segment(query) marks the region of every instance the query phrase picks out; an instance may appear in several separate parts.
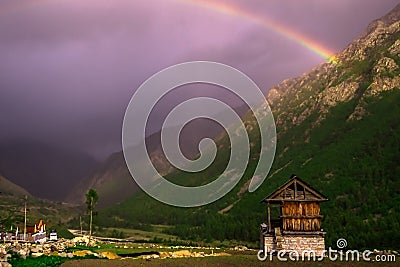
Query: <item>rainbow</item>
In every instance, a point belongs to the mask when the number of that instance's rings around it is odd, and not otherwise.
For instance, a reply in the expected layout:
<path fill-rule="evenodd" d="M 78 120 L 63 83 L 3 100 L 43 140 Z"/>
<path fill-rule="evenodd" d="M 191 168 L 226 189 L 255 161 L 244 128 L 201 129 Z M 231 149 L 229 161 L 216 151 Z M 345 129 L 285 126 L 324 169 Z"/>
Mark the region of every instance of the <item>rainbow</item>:
<path fill-rule="evenodd" d="M 336 63 L 334 55 L 335 53 L 330 49 L 307 36 L 292 29 L 283 24 L 269 18 L 260 16 L 257 15 L 244 10 L 234 5 L 216 1 L 194 0 L 169 0 L 175 2 L 193 6 L 217 12 L 225 15 L 237 17 L 263 27 L 280 35 L 302 46 L 323 58 L 325 60 L 332 63 Z M 13 0 L 11 4 L 7 5 L 0 10 L 0 14 L 6 11 L 13 11 L 23 7 L 36 5 L 40 3 L 56 1 L 56 0 L 34 0 L 30 1 L 18 1 L 16 5 Z"/>
<path fill-rule="evenodd" d="M 220 2 L 215 2 L 200 0 L 175 0 L 173 1 L 199 7 L 223 14 L 238 17 L 245 20 L 261 26 L 278 34 L 288 39 L 297 43 L 311 51 L 316 54 L 320 56 L 327 61 L 332 63 L 336 63 L 334 55 L 335 53 L 330 49 L 317 42 L 317 41 L 310 38 L 305 35 L 295 31 L 280 23 L 269 18 L 258 16 L 252 13 L 246 11 L 234 5 Z"/>

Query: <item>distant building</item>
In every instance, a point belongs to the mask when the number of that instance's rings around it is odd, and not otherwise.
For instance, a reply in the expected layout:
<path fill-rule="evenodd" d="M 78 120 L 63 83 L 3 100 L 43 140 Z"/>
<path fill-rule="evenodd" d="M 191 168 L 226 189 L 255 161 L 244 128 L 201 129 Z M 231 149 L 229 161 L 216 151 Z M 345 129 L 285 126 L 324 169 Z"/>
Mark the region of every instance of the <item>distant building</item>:
<path fill-rule="evenodd" d="M 46 223 L 45 225 L 41 219 L 39 223 L 32 226 L 27 225 L 26 230 L 26 241 L 38 243 L 44 243 L 46 240 Z M 24 234 L 20 230 L 16 232 L 17 234 L 16 236 L 18 240 L 24 240 Z M 16 229 L 23 229 L 23 226 L 20 226 Z"/>
<path fill-rule="evenodd" d="M 291 179 L 262 200 L 267 206 L 267 222 L 261 225 L 261 245 L 263 250 L 268 253 L 272 251 L 289 250 L 295 250 L 300 254 L 307 250 L 313 250 L 318 257 L 325 248 L 325 243 L 324 238 L 326 233 L 321 228 L 321 220 L 323 216 L 320 213 L 320 203 L 328 200 L 328 198 L 295 175 L 292 175 Z M 280 209 L 280 217 L 271 219 L 271 207 L 278 206 Z"/>
<path fill-rule="evenodd" d="M 46 236 L 46 225 L 42 222 L 44 221 L 40 220 L 38 225 L 35 225 L 34 230 L 35 228 L 35 233 L 31 235 L 33 240 L 29 240 L 37 243 L 42 243 L 46 242 L 47 237 Z"/>
<path fill-rule="evenodd" d="M 52 241 L 57 241 L 58 239 L 57 231 L 55 230 L 51 230 L 50 234 L 49 235 L 49 240 Z"/>

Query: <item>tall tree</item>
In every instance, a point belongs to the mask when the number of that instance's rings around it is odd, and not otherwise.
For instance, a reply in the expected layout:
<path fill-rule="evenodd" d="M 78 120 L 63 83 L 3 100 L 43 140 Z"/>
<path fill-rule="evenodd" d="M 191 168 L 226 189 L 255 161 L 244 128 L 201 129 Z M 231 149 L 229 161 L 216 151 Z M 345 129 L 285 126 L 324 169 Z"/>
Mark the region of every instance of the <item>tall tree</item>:
<path fill-rule="evenodd" d="M 95 205 L 96 205 L 98 200 L 98 196 L 97 192 L 93 189 L 92 188 L 87 192 L 86 196 L 86 200 L 87 208 L 90 214 L 90 222 L 89 237 L 91 237 L 92 233 L 93 211 L 94 213 Z"/>

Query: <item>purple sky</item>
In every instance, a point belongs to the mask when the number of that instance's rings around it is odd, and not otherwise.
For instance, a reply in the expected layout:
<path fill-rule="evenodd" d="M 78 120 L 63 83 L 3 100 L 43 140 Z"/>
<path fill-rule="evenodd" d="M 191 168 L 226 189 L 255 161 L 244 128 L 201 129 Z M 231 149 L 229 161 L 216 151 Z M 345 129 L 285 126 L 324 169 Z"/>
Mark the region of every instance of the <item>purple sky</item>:
<path fill-rule="evenodd" d="M 0 138 L 11 137 L 29 137 L 80 148 L 101 157 L 120 149 L 120 137 L 123 115 L 130 98 L 138 86 L 152 74 L 170 65 L 193 60 L 205 60 L 216 61 L 231 65 L 247 74 L 266 92 L 270 87 L 284 79 L 299 75 L 323 61 L 321 57 L 292 41 L 248 20 L 179 1 L 165 0 L 0 0 Z M 238 0 L 224 2 L 260 17 L 270 18 L 312 39 L 337 52 L 362 33 L 370 21 L 384 15 L 397 4 L 398 0 L 253 0 Z M 224 91 L 209 87 L 194 87 L 190 90 L 177 92 L 165 106 L 174 105 L 172 101 L 199 95 L 222 96 Z M 228 98 L 232 105 L 238 104 Z"/>

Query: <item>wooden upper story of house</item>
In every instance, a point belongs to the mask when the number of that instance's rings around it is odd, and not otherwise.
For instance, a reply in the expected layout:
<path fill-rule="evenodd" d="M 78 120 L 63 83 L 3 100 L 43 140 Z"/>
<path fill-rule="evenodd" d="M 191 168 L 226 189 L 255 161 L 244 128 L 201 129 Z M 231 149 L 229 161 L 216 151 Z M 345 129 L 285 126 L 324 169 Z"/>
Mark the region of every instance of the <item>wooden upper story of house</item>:
<path fill-rule="evenodd" d="M 285 233 L 297 233 L 301 234 L 308 233 L 321 233 L 321 221 L 323 216 L 320 213 L 320 202 L 328 201 L 328 198 L 304 181 L 295 175 L 292 175 L 289 181 L 288 181 L 261 201 L 267 203 L 267 214 L 268 232 L 272 232 L 277 226 Z M 280 218 L 271 221 L 270 204 L 280 204 Z"/>

